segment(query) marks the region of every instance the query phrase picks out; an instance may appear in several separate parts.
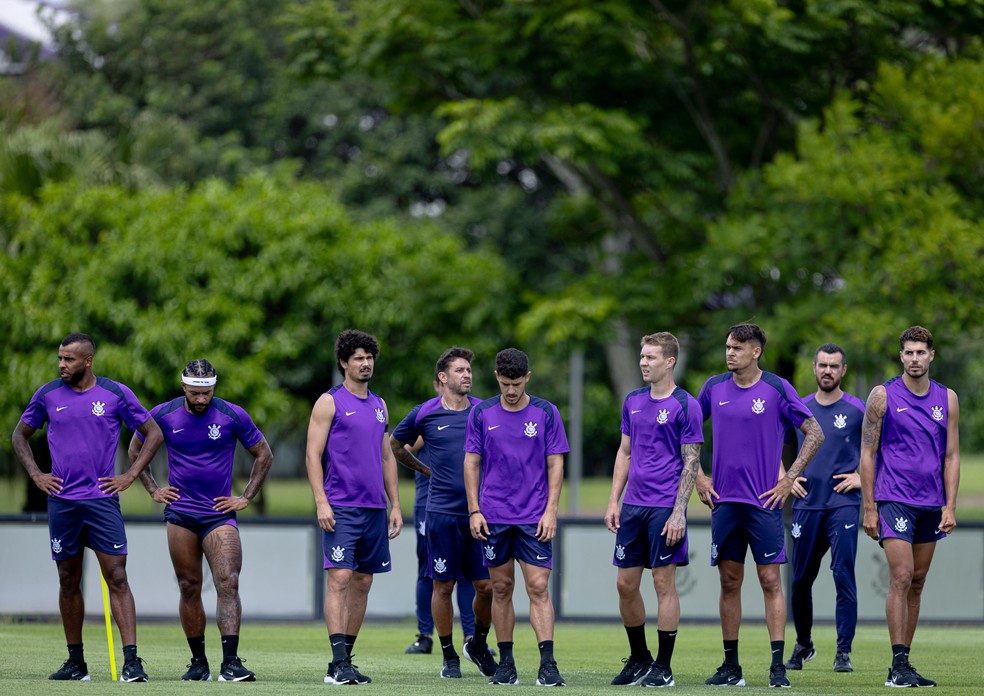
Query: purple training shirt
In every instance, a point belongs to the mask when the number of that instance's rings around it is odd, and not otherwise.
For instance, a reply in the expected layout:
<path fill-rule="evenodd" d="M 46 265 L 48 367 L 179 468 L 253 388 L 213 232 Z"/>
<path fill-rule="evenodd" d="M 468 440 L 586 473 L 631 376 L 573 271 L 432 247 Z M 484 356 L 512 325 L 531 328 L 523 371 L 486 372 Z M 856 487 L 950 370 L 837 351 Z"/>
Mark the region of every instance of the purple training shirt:
<path fill-rule="evenodd" d="M 342 385 L 337 385 L 327 392 L 334 400 L 335 410 L 322 459 L 325 472 L 324 487 L 329 504 L 342 506 L 387 509 L 382 469 L 382 451 L 383 437 L 387 430 L 386 412 L 382 398 L 369 391 L 366 398 L 356 397 Z"/>

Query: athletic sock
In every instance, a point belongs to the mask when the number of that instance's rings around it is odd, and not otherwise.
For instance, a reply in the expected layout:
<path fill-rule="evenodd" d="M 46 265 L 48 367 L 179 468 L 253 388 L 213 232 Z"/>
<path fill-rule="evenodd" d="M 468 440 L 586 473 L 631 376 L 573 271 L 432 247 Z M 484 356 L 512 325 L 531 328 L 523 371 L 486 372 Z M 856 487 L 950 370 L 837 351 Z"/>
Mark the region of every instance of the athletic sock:
<path fill-rule="evenodd" d="M 137 658 L 137 647 L 134 643 L 133 645 L 127 645 L 123 646 L 123 650 L 124 664 L 125 664 Z"/>
<path fill-rule="evenodd" d="M 491 627 L 483 625 L 476 618 L 475 625 L 475 632 L 472 638 L 471 645 L 476 651 L 481 652 L 483 648 L 487 646 L 487 639 Z"/>
<path fill-rule="evenodd" d="M 776 641 L 771 641 L 771 653 L 772 661 L 771 666 L 775 666 L 783 663 L 784 647 L 784 640 L 778 640 Z"/>
<path fill-rule="evenodd" d="M 353 653 L 354 645 L 357 639 L 357 635 L 345 634 L 344 637 L 347 656 L 351 657 L 352 653 Z"/>
<path fill-rule="evenodd" d="M 445 636 L 439 636 L 439 639 L 442 651 L 443 657 L 446 660 L 452 658 L 458 657 L 453 642 L 453 633 Z"/>
<path fill-rule="evenodd" d="M 332 661 L 336 663 L 349 657 L 346 646 L 346 638 L 344 634 L 330 634 L 329 638 L 332 651 Z"/>
<path fill-rule="evenodd" d="M 69 659 L 78 664 L 84 664 L 84 654 L 83 643 L 76 644 L 67 644 Z"/>
<path fill-rule="evenodd" d="M 513 662 L 513 644 L 512 640 L 507 642 L 498 642 L 498 646 L 500 654 L 500 662 Z"/>
<path fill-rule="evenodd" d="M 193 658 L 206 656 L 205 643 L 205 635 L 194 637 L 187 639 L 191 652 Z"/>
<path fill-rule="evenodd" d="M 903 644 L 892 644 L 892 652 L 893 656 L 892 665 L 893 669 L 907 662 L 908 660 L 908 648 Z"/>
<path fill-rule="evenodd" d="M 738 652 L 738 639 L 734 640 L 723 640 L 724 652 L 724 664 L 739 665 Z"/>
<path fill-rule="evenodd" d="M 549 661 L 554 661 L 554 656 L 553 652 L 554 646 L 554 640 L 546 640 L 539 643 L 538 646 L 540 654 L 540 659 L 541 665 Z"/>
<path fill-rule="evenodd" d="M 649 655 L 649 650 L 645 630 L 645 623 L 637 626 L 624 626 L 628 639 L 631 656 L 639 660 L 646 659 Z"/>
<path fill-rule="evenodd" d="M 657 656 L 655 660 L 656 664 L 667 669 L 670 668 L 673 653 L 677 634 L 677 630 L 669 631 L 658 630 L 658 649 Z"/>
<path fill-rule="evenodd" d="M 225 661 L 238 656 L 239 635 L 226 635 L 221 637 L 223 657 L 223 661 Z"/>

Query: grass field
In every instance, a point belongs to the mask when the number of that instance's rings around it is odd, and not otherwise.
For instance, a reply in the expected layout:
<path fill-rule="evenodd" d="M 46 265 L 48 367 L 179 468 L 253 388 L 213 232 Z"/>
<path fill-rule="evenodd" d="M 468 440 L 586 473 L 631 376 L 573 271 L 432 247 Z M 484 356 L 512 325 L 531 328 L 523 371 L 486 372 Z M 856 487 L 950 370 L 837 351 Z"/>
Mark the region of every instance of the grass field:
<path fill-rule="evenodd" d="M 60 624 L 0 624 L 0 693 L 22 696 L 122 692 L 136 688 L 141 694 L 210 693 L 225 689 L 268 695 L 314 693 L 333 688 L 322 683 L 329 653 L 324 624 L 249 624 L 247 619 L 241 645 L 248 666 L 258 674 L 258 682 L 239 686 L 177 682 L 189 660 L 186 642 L 177 622 L 139 625 L 139 647 L 151 682 L 134 687 L 110 682 L 106 637 L 100 620 L 86 624 L 86 654 L 92 681 L 86 684 L 49 682 L 45 679 L 66 657 Z M 439 694 L 488 693 L 490 688 L 471 662 L 462 664 L 462 680 L 441 680 L 438 675 L 441 663 L 440 654 L 412 656 L 402 654 L 414 633 L 414 624 L 406 623 L 366 623 L 356 645 L 355 664 L 375 681 L 364 688 L 379 694 Z M 819 626 L 814 635 L 819 655 L 800 672 L 789 672 L 794 691 L 813 694 L 854 694 L 885 693 L 884 681 L 891 656 L 886 630 L 880 626 L 860 626 L 852 656 L 855 673 L 835 674 L 832 670 L 834 628 Z M 556 656 L 570 692 L 588 694 L 618 689 L 609 685 L 627 651 L 624 631 L 619 625 L 563 623 L 556 630 Z M 984 651 L 984 633 L 977 628 L 921 627 L 917 633 L 912 659 L 923 674 L 940 682 L 939 694 L 980 694 L 984 668 L 978 656 Z M 717 625 L 682 625 L 672 662 L 677 694 L 708 694 L 704 681 L 721 662 L 721 640 Z M 764 625 L 754 624 L 744 626 L 740 651 L 748 692 L 767 691 L 769 647 Z M 522 689 L 529 689 L 535 682 L 538 661 L 535 640 L 527 623 L 517 625 L 515 654 Z M 213 673 L 218 666 L 218 638 L 211 626 L 208 637 Z M 655 629 L 651 627 L 650 642 L 655 645 Z"/>

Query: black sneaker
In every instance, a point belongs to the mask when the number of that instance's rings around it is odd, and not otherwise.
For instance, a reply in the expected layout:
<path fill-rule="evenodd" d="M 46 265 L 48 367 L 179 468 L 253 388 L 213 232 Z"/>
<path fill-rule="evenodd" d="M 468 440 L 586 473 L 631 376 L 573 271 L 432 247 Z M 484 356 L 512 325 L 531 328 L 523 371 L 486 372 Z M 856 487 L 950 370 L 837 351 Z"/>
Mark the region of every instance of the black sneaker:
<path fill-rule="evenodd" d="M 510 660 L 503 660 L 498 666 L 494 674 L 489 680 L 489 684 L 494 685 L 519 685 L 519 680 L 514 661 Z"/>
<path fill-rule="evenodd" d="M 433 640 L 431 636 L 427 636 L 423 634 L 418 634 L 415 640 L 405 651 L 406 654 L 431 654 L 433 647 Z"/>
<path fill-rule="evenodd" d="M 898 688 L 913 687 L 919 686 L 917 675 L 915 671 L 907 661 L 897 666 L 894 666 L 889 672 L 889 678 L 885 685 Z"/>
<path fill-rule="evenodd" d="M 934 681 L 926 678 L 921 675 L 917 672 L 915 667 L 910 662 L 909 666 L 917 681 L 917 687 L 929 688 L 936 687 L 937 683 Z"/>
<path fill-rule="evenodd" d="M 358 676 L 351 662 L 351 658 L 346 658 L 329 664 L 328 673 L 325 678 L 325 683 L 338 685 L 359 684 Z"/>
<path fill-rule="evenodd" d="M 464 657 L 477 665 L 480 671 L 484 676 L 489 677 L 493 676 L 498 666 L 493 653 L 487 644 L 483 649 L 474 649 L 473 640 L 470 639 L 464 643 L 463 650 Z"/>
<path fill-rule="evenodd" d="M 807 646 L 803 646 L 796 642 L 793 651 L 785 665 L 786 669 L 795 670 L 801 670 L 806 662 L 813 660 L 816 656 L 816 652 L 813 645 Z"/>
<path fill-rule="evenodd" d="M 120 675 L 119 681 L 124 682 L 148 682 L 148 676 L 142 666 L 143 659 L 137 657 L 125 663 Z"/>
<path fill-rule="evenodd" d="M 89 681 L 90 677 L 87 670 L 87 666 L 85 662 L 78 663 L 69 658 L 59 669 L 48 677 L 49 680 L 66 680 Z"/>
<path fill-rule="evenodd" d="M 770 673 L 769 684 L 770 688 L 790 688 L 790 683 L 787 677 L 786 668 L 783 664 L 777 664 L 770 667 Z"/>
<path fill-rule="evenodd" d="M 187 665 L 188 670 L 181 678 L 182 681 L 212 681 L 209 665 L 206 656 L 197 657 L 193 656 L 189 665 Z"/>
<path fill-rule="evenodd" d="M 841 673 L 853 672 L 853 667 L 850 658 L 849 653 L 838 651 L 836 654 L 833 664 L 833 670 L 836 672 L 843 672 Z"/>
<path fill-rule="evenodd" d="M 566 686 L 566 682 L 564 681 L 554 660 L 545 660 L 540 666 L 536 682 L 536 686 L 553 686 L 562 687 Z"/>
<path fill-rule="evenodd" d="M 745 686 L 745 681 L 743 678 L 741 665 L 723 663 L 714 675 L 706 680 L 704 684 L 715 686 Z"/>
<path fill-rule="evenodd" d="M 653 665 L 653 661 L 651 655 L 647 653 L 647 657 L 641 660 L 631 656 L 622 660 L 624 664 L 623 668 L 619 674 L 611 680 L 611 685 L 634 685 L 639 683 L 649 672 Z"/>
<path fill-rule="evenodd" d="M 671 670 L 667 667 L 654 664 L 648 674 L 641 680 L 640 685 L 644 687 L 673 687 L 675 684 Z"/>
<path fill-rule="evenodd" d="M 256 681 L 256 674 L 243 666 L 243 660 L 237 656 L 223 661 L 220 668 L 219 681 L 231 682 Z"/>
<path fill-rule="evenodd" d="M 445 679 L 450 678 L 460 679 L 462 676 L 460 668 L 460 657 L 452 657 L 444 660 L 440 673 L 440 677 Z"/>

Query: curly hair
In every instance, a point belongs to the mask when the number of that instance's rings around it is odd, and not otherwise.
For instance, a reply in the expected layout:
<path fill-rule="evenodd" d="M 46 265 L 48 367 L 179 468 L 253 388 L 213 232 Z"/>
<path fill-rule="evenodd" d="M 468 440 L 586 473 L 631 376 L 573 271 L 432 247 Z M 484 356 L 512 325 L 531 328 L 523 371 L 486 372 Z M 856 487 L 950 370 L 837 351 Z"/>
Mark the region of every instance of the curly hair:
<path fill-rule="evenodd" d="M 347 362 L 360 347 L 375 359 L 379 353 L 379 344 L 375 337 L 365 332 L 353 329 L 348 329 L 339 334 L 335 343 L 335 352 L 336 362 L 339 372 L 344 375 L 344 370 L 341 362 Z"/>
<path fill-rule="evenodd" d="M 523 352 L 514 348 L 507 348 L 496 354 L 496 373 L 501 376 L 507 379 L 516 379 L 523 377 L 529 373 L 529 364 L 527 355 Z"/>
<path fill-rule="evenodd" d="M 900 350 L 903 349 L 906 342 L 921 342 L 926 343 L 928 349 L 933 349 L 933 335 L 929 330 L 921 326 L 917 325 L 905 330 L 900 336 Z"/>

